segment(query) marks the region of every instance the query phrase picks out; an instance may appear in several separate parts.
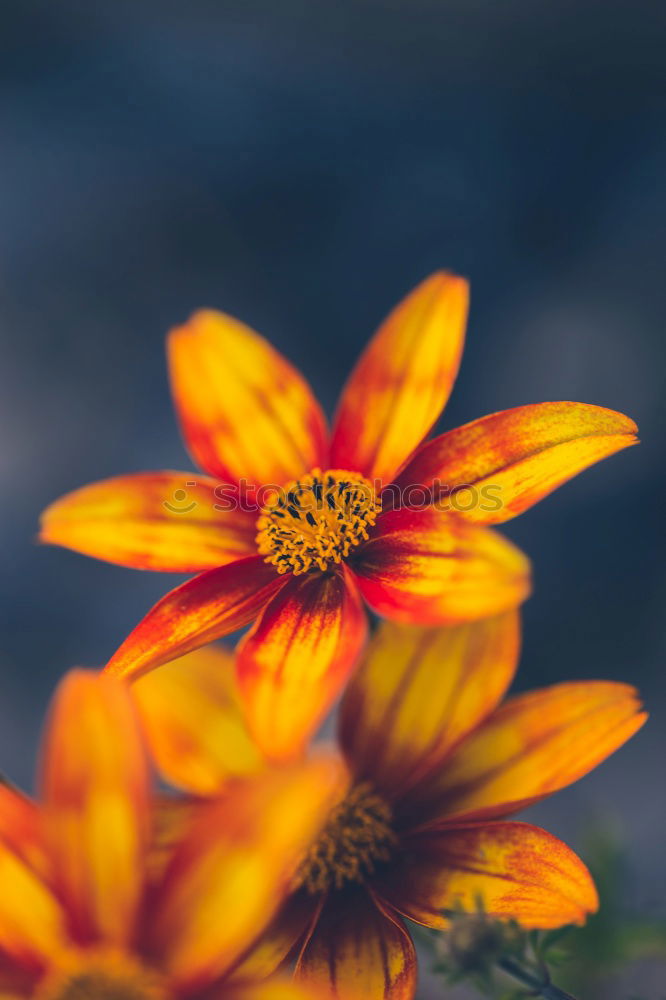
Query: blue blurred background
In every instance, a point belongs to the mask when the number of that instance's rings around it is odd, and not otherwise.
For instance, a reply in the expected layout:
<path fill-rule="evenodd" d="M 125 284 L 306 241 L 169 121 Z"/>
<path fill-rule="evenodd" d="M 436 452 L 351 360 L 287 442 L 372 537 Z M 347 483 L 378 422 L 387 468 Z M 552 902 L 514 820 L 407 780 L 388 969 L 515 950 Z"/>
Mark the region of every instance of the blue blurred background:
<path fill-rule="evenodd" d="M 138 573 L 33 544 L 38 514 L 55 496 L 92 480 L 132 470 L 189 467 L 172 415 L 163 356 L 163 333 L 201 304 L 224 308 L 264 333 L 303 369 L 328 407 L 365 340 L 388 309 L 419 280 L 441 265 L 471 277 L 472 310 L 463 368 L 442 425 L 447 428 L 500 408 L 541 400 L 576 399 L 621 409 L 638 420 L 644 443 L 592 469 L 506 529 L 535 561 L 536 593 L 527 606 L 521 688 L 579 676 L 624 679 L 640 684 L 653 715 L 648 728 L 593 776 L 532 812 L 534 818 L 581 848 L 587 827 L 601 822 L 621 829 L 629 847 L 628 904 L 644 914 L 664 914 L 664 549 L 663 541 L 666 175 L 666 7 L 652 0 L 562 0 L 535 4 L 532 0 L 337 0 L 332 4 L 302 0 L 166 3 L 153 0 L 41 3 L 6 0 L 0 7 L 0 478 L 2 507 L 0 763 L 17 782 L 30 783 L 41 716 L 55 681 L 72 664 L 99 665 L 175 578 Z M 633 992 L 661 987 L 664 973 L 645 963 L 629 979 Z M 616 982 L 602 996 L 625 997 L 630 989 Z"/>

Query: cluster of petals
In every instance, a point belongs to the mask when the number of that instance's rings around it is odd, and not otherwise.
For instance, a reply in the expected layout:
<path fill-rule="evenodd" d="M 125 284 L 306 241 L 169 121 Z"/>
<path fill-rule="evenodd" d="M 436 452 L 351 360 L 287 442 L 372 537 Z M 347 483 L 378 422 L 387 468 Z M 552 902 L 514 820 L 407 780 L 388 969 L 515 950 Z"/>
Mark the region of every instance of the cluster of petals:
<path fill-rule="evenodd" d="M 77 670 L 66 675 L 55 694 L 43 748 L 39 797 L 34 801 L 8 785 L 0 783 L 0 992 L 4 1000 L 71 1000 L 88 997 L 98 1000 L 323 1000 L 324 996 L 284 979 L 265 980 L 260 972 L 238 971 L 244 957 L 275 914 L 289 888 L 299 858 L 318 831 L 338 793 L 341 778 L 337 761 L 325 757 L 227 783 L 224 790 L 184 812 L 178 800 L 154 794 L 144 732 L 129 685 L 99 673 Z"/>
<path fill-rule="evenodd" d="M 530 593 L 530 568 L 525 556 L 491 527 L 517 516 L 587 466 L 635 442 L 636 426 L 628 417 L 602 407 L 570 402 L 541 403 L 495 413 L 426 441 L 451 392 L 460 361 L 467 318 L 468 287 L 462 278 L 439 272 L 418 286 L 384 321 L 362 355 L 343 390 L 331 431 L 305 379 L 263 338 L 235 319 L 215 311 L 201 311 L 169 335 L 168 352 L 173 397 L 186 444 L 204 474 L 164 471 L 121 476 L 80 489 L 55 502 L 43 513 L 41 539 L 128 567 L 198 574 L 159 600 L 125 640 L 106 667 L 113 675 L 134 679 L 219 637 L 254 623 L 242 642 L 235 665 L 250 729 L 263 750 L 286 759 L 298 755 L 348 679 L 368 637 L 364 603 L 384 618 L 410 625 L 457 625 L 515 609 Z M 288 499 L 277 513 L 271 505 L 252 510 L 239 501 L 247 483 L 251 500 L 266 485 L 297 498 L 320 489 L 322 480 L 330 483 L 331 515 L 307 522 Z M 367 509 L 336 507 L 336 491 L 364 481 L 374 490 Z M 238 501 L 231 510 L 219 503 L 220 486 L 232 488 Z M 478 498 L 492 495 L 492 502 L 454 502 L 463 489 Z M 280 530 L 279 517 L 289 519 L 289 530 Z"/>

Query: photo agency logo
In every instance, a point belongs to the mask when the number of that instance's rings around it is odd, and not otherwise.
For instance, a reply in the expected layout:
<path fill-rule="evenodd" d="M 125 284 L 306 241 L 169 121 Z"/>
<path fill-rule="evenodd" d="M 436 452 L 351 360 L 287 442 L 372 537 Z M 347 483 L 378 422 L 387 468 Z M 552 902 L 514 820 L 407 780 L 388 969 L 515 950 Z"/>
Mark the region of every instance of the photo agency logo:
<path fill-rule="evenodd" d="M 446 484 L 435 478 L 428 488 L 422 484 L 398 485 L 394 483 L 385 486 L 379 478 L 371 482 L 353 482 L 355 503 L 379 501 L 383 510 L 406 508 L 417 510 L 432 508 L 445 512 L 467 513 L 477 509 L 485 513 L 495 513 L 503 508 L 502 487 L 498 484 L 485 484 L 480 487 L 470 484 Z M 241 511 L 258 515 L 267 509 L 281 508 L 297 510 L 304 516 L 325 511 L 330 503 L 330 496 L 325 492 L 297 486 L 288 488 L 275 484 L 256 485 L 242 478 L 237 485 L 219 484 L 211 491 L 207 500 L 216 512 Z M 191 493 L 200 485 L 192 479 L 175 490 L 170 498 L 163 501 L 163 507 L 173 514 L 189 515 L 203 503 Z M 344 490 L 347 485 L 343 482 L 335 485 Z"/>
<path fill-rule="evenodd" d="M 186 488 L 178 488 L 173 492 L 171 500 L 167 500 L 163 501 L 163 506 L 172 513 L 177 514 L 188 514 L 195 510 L 199 505 L 188 493 L 187 488 L 194 489 L 197 485 L 196 481 L 187 481 L 184 485 Z"/>

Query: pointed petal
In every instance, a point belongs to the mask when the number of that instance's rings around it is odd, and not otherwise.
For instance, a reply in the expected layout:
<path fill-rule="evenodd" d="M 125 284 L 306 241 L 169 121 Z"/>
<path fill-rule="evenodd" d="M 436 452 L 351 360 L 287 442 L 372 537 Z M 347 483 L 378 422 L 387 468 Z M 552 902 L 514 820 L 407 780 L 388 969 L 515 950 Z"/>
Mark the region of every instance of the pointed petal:
<path fill-rule="evenodd" d="M 116 477 L 95 483 L 68 494 L 50 505 L 43 513 L 39 538 L 42 542 L 59 545 L 93 557 L 133 568 L 177 572 L 197 572 L 216 567 L 255 552 L 256 515 L 238 510 L 219 510 L 221 505 L 215 491 L 219 487 L 215 481 L 194 473 L 162 471 Z"/>
<path fill-rule="evenodd" d="M 88 671 L 77 670 L 69 672 L 59 686 L 52 705 L 42 759 L 42 787 L 46 836 L 54 866 L 54 876 L 59 893 L 66 899 L 75 926 L 81 934 L 103 937 L 106 942 L 121 945 L 131 941 L 143 888 L 149 820 L 149 777 L 146 757 L 131 696 L 127 687 L 111 678 Z"/>
<path fill-rule="evenodd" d="M 234 657 L 231 651 L 218 646 L 208 646 L 169 663 L 137 680 L 132 687 L 154 761 L 163 778 L 175 786 L 202 796 L 215 795 L 229 777 L 252 773 L 263 766 L 263 757 L 247 732 L 236 684 Z"/>
<path fill-rule="evenodd" d="M 395 800 L 426 773 L 440 766 L 453 747 L 494 709 L 513 678 L 519 657 L 520 625 L 518 612 L 512 611 L 470 624 L 438 629 L 402 626 L 384 621 L 376 632 L 362 664 L 347 687 L 342 704 L 340 727 L 342 748 L 357 779 L 368 779 L 380 790 Z"/>
<path fill-rule="evenodd" d="M 500 919 L 516 919 L 523 927 L 549 929 L 572 923 L 581 925 L 599 906 L 593 881 L 585 865 L 564 843 L 540 828 L 516 821 L 484 824 L 454 825 L 437 833 L 414 836 L 405 844 L 405 860 L 403 866 L 390 872 L 378 889 L 400 912 L 419 923 L 434 927 L 446 926 L 443 910 L 477 912 L 480 902 L 487 916 Z"/>
<path fill-rule="evenodd" d="M 370 479 L 379 479 L 386 485 L 391 482 L 398 468 L 429 432 L 447 401 L 457 374 L 463 345 L 468 305 L 468 284 L 464 279 L 440 271 L 421 284 L 397 306 L 380 327 L 359 360 L 342 393 L 335 422 L 331 451 L 331 467 L 357 470 Z"/>
<path fill-rule="evenodd" d="M 327 990 L 335 1000 L 412 1000 L 416 987 L 416 955 L 412 941 L 401 919 L 388 917 L 363 889 L 330 899 L 298 963 L 296 976 L 298 981 L 312 988 Z"/>
<path fill-rule="evenodd" d="M 344 566 L 341 574 L 307 574 L 293 578 L 272 600 L 253 629 L 241 643 L 237 660 L 237 673 L 249 727 L 257 743 L 266 755 L 275 759 L 288 758 L 299 754 L 341 690 L 357 661 L 367 636 L 367 620 L 353 578 Z"/>
<path fill-rule="evenodd" d="M 38 875 L 16 854 L 4 845 L 0 843 L 0 882 L 2 889 L 0 896 L 0 960 L 6 956 L 10 967 L 15 963 L 23 969 L 37 972 L 48 963 L 49 958 L 63 949 L 67 942 L 66 918 L 60 904 Z"/>
<path fill-rule="evenodd" d="M 502 523 L 521 513 L 589 466 L 636 442 L 636 424 L 623 414 L 597 406 L 571 402 L 554 402 L 523 406 L 489 415 L 427 442 L 415 454 L 399 477 L 400 488 L 422 486 L 431 491 L 435 501 L 445 499 L 450 491 L 464 487 L 457 502 L 455 496 L 447 500 L 451 509 L 467 520 L 488 524 Z"/>
<path fill-rule="evenodd" d="M 645 722 L 636 690 L 631 686 L 614 682 L 590 681 L 564 683 L 514 697 L 492 714 L 483 725 L 462 742 L 441 772 L 425 783 L 420 794 L 431 816 L 507 815 L 570 784 L 589 772 L 631 737 Z"/>
<path fill-rule="evenodd" d="M 321 758 L 296 768 L 284 768 L 269 774 L 239 782 L 218 799 L 203 807 L 173 858 L 155 903 L 152 932 L 164 965 L 182 992 L 202 989 L 230 969 L 268 925 L 288 891 L 303 852 L 317 834 L 339 792 L 341 776 L 338 759 Z"/>
<path fill-rule="evenodd" d="M 517 606 L 526 599 L 530 591 L 529 561 L 515 546 L 490 530 L 467 524 L 463 520 L 428 507 L 422 510 L 402 509 L 381 514 L 375 529 L 375 537 L 361 548 L 354 564 L 361 592 L 370 606 L 381 615 L 406 624 L 451 625 L 497 614 Z"/>
<path fill-rule="evenodd" d="M 128 679 L 135 679 L 158 666 L 179 657 L 240 628 L 252 621 L 271 597 L 283 586 L 288 578 L 277 574 L 274 568 L 266 564 L 261 556 L 252 556 L 202 574 L 171 591 L 155 605 L 129 635 L 110 660 L 105 669 L 108 673 Z"/>
<path fill-rule="evenodd" d="M 185 439 L 193 458 L 203 469 L 227 482 L 236 483 L 243 477 L 258 487 L 269 484 L 282 485 L 316 466 L 326 465 L 326 428 L 322 413 L 306 381 L 267 341 L 242 323 L 220 312 L 206 310 L 195 313 L 186 324 L 171 331 L 168 341 L 168 356 L 173 396 Z"/>

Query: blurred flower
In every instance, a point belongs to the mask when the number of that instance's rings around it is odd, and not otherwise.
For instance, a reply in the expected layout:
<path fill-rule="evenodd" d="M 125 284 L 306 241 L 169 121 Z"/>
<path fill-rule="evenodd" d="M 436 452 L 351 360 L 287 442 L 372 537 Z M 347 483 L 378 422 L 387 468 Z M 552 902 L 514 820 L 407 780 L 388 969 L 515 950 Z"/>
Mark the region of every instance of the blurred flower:
<path fill-rule="evenodd" d="M 436 961 L 432 972 L 444 975 L 448 984 L 468 983 L 484 996 L 519 1000 L 525 996 L 543 997 L 549 1000 L 576 1000 L 553 983 L 552 967 L 561 964 L 565 955 L 558 943 L 572 930 L 571 925 L 544 932 L 524 930 L 516 921 L 492 920 L 479 908 L 475 914 L 454 910 L 447 913 L 450 923 L 446 932 L 432 932 L 430 936 L 423 935 L 421 939 L 432 947 Z M 520 984 L 521 989 L 507 991 L 505 987 L 507 980 L 513 985 Z"/>
<path fill-rule="evenodd" d="M 3 996 L 39 1000 L 168 1000 L 203 996 L 239 1000 L 295 1000 L 312 995 L 279 981 L 263 983 L 260 976 L 238 977 L 234 970 L 242 956 L 270 920 L 287 891 L 300 856 L 325 819 L 339 781 L 338 762 L 324 758 L 244 782 L 184 813 L 172 843 L 155 864 L 155 840 L 164 819 L 161 799 L 151 796 L 147 760 L 130 691 L 122 682 L 86 671 L 71 671 L 62 682 L 54 700 L 43 755 L 40 804 L 36 804 L 7 785 L 0 786 L 0 992 Z"/>
<path fill-rule="evenodd" d="M 523 928 L 553 928 L 582 921 L 597 908 L 597 895 L 587 868 L 566 845 L 542 829 L 506 818 L 584 776 L 621 745 L 645 722 L 634 687 L 605 681 L 568 682 L 502 700 L 516 670 L 519 647 L 519 620 L 515 610 L 476 623 L 441 629 L 382 624 L 344 695 L 340 716 L 340 742 L 348 773 L 347 788 L 331 811 L 325 830 L 310 845 L 294 881 L 294 893 L 260 946 L 248 955 L 246 969 L 269 973 L 290 954 L 297 955 L 298 977 L 306 983 L 336 987 L 339 997 L 411 998 L 415 982 L 415 953 L 403 917 L 433 928 L 446 927 L 451 910 L 476 911 L 479 900 L 488 919 L 517 920 Z M 175 753 L 157 752 L 164 775 L 181 787 L 201 794 L 220 786 L 247 758 L 245 743 L 234 744 L 241 753 L 224 762 L 224 744 L 234 713 L 231 701 L 213 695 L 210 683 L 218 656 L 218 673 L 232 677 L 227 654 L 206 650 L 205 662 L 200 651 L 140 679 L 134 686 L 141 712 L 164 746 L 187 747 L 186 761 Z M 191 712 L 186 709 L 188 684 L 193 691 Z M 173 709 L 175 690 L 180 689 L 179 709 Z M 196 720 L 206 718 L 205 732 Z"/>
<path fill-rule="evenodd" d="M 449 397 L 459 366 L 467 315 L 468 289 L 464 279 L 439 272 L 415 289 L 386 319 L 360 359 L 344 389 L 330 438 L 320 409 L 303 377 L 262 338 L 232 317 L 202 310 L 169 335 L 171 385 L 184 436 L 194 459 L 214 479 L 173 472 L 141 473 L 90 485 L 55 502 L 42 516 L 41 539 L 135 568 L 201 573 L 163 598 L 136 627 L 108 664 L 113 673 L 132 678 L 258 619 L 242 645 L 236 666 L 254 737 L 274 754 L 297 755 L 343 686 L 365 642 L 367 625 L 361 599 L 382 616 L 410 624 L 454 624 L 492 615 L 519 605 L 529 594 L 529 563 L 520 551 L 487 527 L 515 517 L 587 466 L 635 442 L 636 425 L 625 416 L 599 407 L 567 402 L 536 404 L 494 414 L 423 443 Z M 280 716 L 279 737 L 272 722 Z"/>

